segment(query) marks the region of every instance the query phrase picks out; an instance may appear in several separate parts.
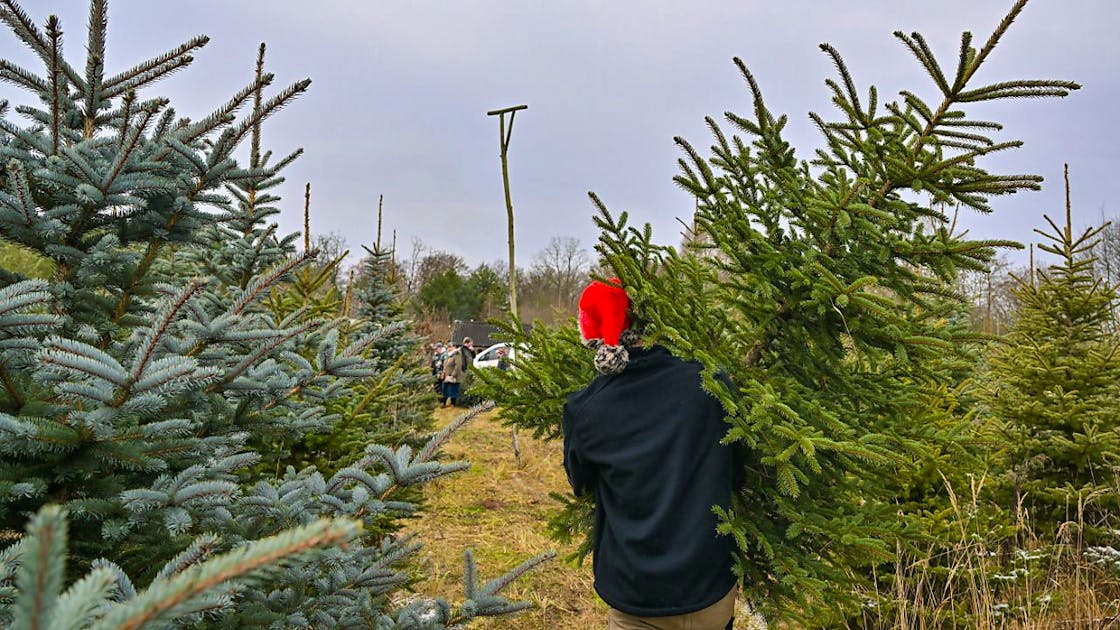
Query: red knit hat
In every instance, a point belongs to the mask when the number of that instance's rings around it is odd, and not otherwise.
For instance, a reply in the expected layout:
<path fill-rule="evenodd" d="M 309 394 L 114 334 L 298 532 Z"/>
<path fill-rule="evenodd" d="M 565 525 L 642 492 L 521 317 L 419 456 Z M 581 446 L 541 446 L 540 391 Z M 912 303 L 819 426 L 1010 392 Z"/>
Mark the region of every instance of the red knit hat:
<path fill-rule="evenodd" d="M 610 278 L 610 284 L 595 280 L 584 290 L 579 301 L 579 326 L 582 337 L 587 340 L 602 339 L 607 346 L 618 346 L 622 331 L 630 326 L 629 310 L 630 300 L 625 291 L 621 288 L 619 278 Z"/>

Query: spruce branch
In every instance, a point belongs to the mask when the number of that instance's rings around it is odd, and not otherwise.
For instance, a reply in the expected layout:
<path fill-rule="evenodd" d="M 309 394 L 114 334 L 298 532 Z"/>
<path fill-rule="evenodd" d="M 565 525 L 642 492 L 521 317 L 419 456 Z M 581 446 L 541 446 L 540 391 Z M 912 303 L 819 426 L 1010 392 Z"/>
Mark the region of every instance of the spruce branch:
<path fill-rule="evenodd" d="M 296 160 L 303 153 L 304 149 L 302 148 L 297 148 L 280 160 L 273 166 L 269 168 L 269 173 L 275 173 L 281 170 Z"/>
<path fill-rule="evenodd" d="M 993 33 L 979 53 L 974 55 L 970 46 L 971 35 L 966 32 L 962 38 L 961 60 L 953 87 L 947 91 L 943 90 L 943 100 L 936 110 L 929 111 L 920 100 L 908 92 L 904 93 L 905 101 L 912 106 L 921 105 L 920 111 L 926 123 L 910 143 L 911 154 L 916 157 L 937 128 L 949 114 L 952 104 L 974 100 L 1030 96 L 1063 96 L 1080 87 L 1076 83 L 1064 81 L 1012 81 L 967 92 L 962 91 L 968 82 L 1024 7 L 1027 0 L 1018 0 Z M 932 75 L 937 70 L 936 82 L 942 76 L 931 53 L 919 34 L 909 37 L 897 31 L 896 36 L 913 52 Z M 872 206 L 902 182 L 892 182 L 889 178 L 884 181 L 876 198 L 871 200 Z M 968 148 L 952 141 L 943 141 L 938 144 L 960 148 Z M 902 112 L 896 109 L 895 113 L 905 118 Z"/>
<path fill-rule="evenodd" d="M 259 46 L 255 72 L 255 82 L 257 86 L 253 94 L 253 113 L 261 112 L 263 85 L 262 78 L 264 74 L 264 63 L 266 48 L 266 44 L 262 41 Z M 262 166 L 260 153 L 261 131 L 260 119 L 253 125 L 250 147 L 250 168 L 258 168 Z M 251 186 L 248 191 L 250 212 L 254 209 L 257 189 Z"/>
<path fill-rule="evenodd" d="M 127 285 L 123 288 L 112 315 L 112 322 L 116 323 L 121 321 L 128 312 L 135 293 L 140 287 L 156 259 L 165 241 L 157 238 L 150 241 L 147 246 L 144 254 L 131 276 Z M 169 220 L 167 228 L 173 227 L 178 217 L 177 211 Z M 103 340 L 104 346 L 109 343 L 110 339 L 106 336 Z"/>
<path fill-rule="evenodd" d="M 480 591 L 480 595 L 494 597 L 507 587 L 511 583 L 530 571 L 536 568 L 542 564 L 555 558 L 555 552 L 550 551 L 526 560 L 501 576 L 487 582 Z"/>
<path fill-rule="evenodd" d="M 768 117 L 763 100 L 761 91 L 753 75 L 742 60 L 738 57 L 734 57 L 733 62 L 739 70 L 741 75 L 747 82 L 750 88 L 756 116 L 762 126 L 767 121 Z"/>
<path fill-rule="evenodd" d="M 185 144 L 174 137 L 168 137 L 163 139 L 165 144 L 173 152 L 190 163 L 195 170 L 197 175 L 201 177 L 210 169 L 203 158 L 197 150 Z"/>
<path fill-rule="evenodd" d="M 253 128 L 281 109 L 307 90 L 311 83 L 311 79 L 303 79 L 288 86 L 259 106 L 255 108 L 251 115 L 233 129 L 233 133 L 227 142 L 230 150 L 238 144 L 246 134 L 251 132 Z"/>
<path fill-rule="evenodd" d="M 428 462 L 437 454 L 456 432 L 479 415 L 493 409 L 495 405 L 493 401 L 486 401 L 472 407 L 466 412 L 459 415 L 449 424 L 440 431 L 433 435 L 417 454 L 415 461 L 420 462 Z"/>
<path fill-rule="evenodd" d="M 527 602 L 512 602 L 498 594 L 515 580 L 544 563 L 555 558 L 555 552 L 548 552 L 529 559 L 499 577 L 489 581 L 480 588 L 477 584 L 477 567 L 472 552 L 468 549 L 464 554 L 464 591 L 466 599 L 460 607 L 458 613 L 447 620 L 446 626 L 451 628 L 460 626 L 473 618 L 481 616 L 494 616 L 510 614 L 531 608 L 531 604 Z"/>
<path fill-rule="evenodd" d="M 8 394 L 12 404 L 12 410 L 18 413 L 19 410 L 22 409 L 25 403 L 25 399 L 16 385 L 6 366 L 0 365 L 0 380 Z"/>
<path fill-rule="evenodd" d="M 849 71 L 838 51 L 831 45 L 827 43 L 822 43 L 819 47 L 830 57 L 834 65 L 841 76 L 847 93 L 846 96 L 848 101 L 851 105 L 851 109 L 854 118 L 863 121 L 864 116 L 855 84 Z"/>
<path fill-rule="evenodd" d="M 239 91 L 224 104 L 213 112 L 197 122 L 182 127 L 176 134 L 184 144 L 189 144 L 216 129 L 235 120 L 235 114 L 256 91 L 271 84 L 274 77 L 270 73 L 266 73 L 249 85 Z"/>
<path fill-rule="evenodd" d="M 175 112 L 173 108 L 167 108 L 163 113 L 153 130 L 152 137 L 153 140 L 158 140 L 165 139 L 170 129 L 175 116 Z"/>
<path fill-rule="evenodd" d="M 1028 0 L 1017 0 L 979 51 L 969 59 L 969 64 L 961 75 L 959 82 L 961 89 L 969 81 L 995 47 L 1014 21 L 1026 6 Z"/>
<path fill-rule="evenodd" d="M 61 67 L 60 69 L 61 57 L 62 33 L 57 16 L 52 15 L 47 22 L 47 34 L 51 47 L 48 69 L 51 85 L 50 102 L 51 138 L 52 148 L 51 155 L 57 155 L 59 146 L 61 110 L 59 100 Z"/>
<path fill-rule="evenodd" d="M 115 408 L 119 407 L 129 400 L 134 391 L 145 391 L 179 378 L 185 378 L 196 374 L 196 365 L 186 358 L 176 359 L 176 364 L 160 378 L 144 373 L 159 344 L 163 341 L 165 336 L 187 302 L 202 290 L 203 286 L 199 281 L 192 281 L 179 294 L 145 336 L 137 350 L 135 363 L 125 383 L 108 406 Z M 146 383 L 140 379 L 152 382 Z"/>
<path fill-rule="evenodd" d="M 0 0 L 0 21 L 7 23 L 12 30 L 46 65 L 50 66 L 51 48 L 49 41 L 19 5 L 13 0 Z M 76 71 L 63 60 L 60 65 L 70 81 L 81 90 L 85 88 L 84 83 Z"/>
<path fill-rule="evenodd" d="M 477 585 L 477 564 L 474 560 L 471 550 L 467 549 L 464 553 L 464 573 L 463 577 L 464 587 L 464 594 L 467 599 L 473 600 L 477 595 L 476 589 Z"/>
<path fill-rule="evenodd" d="M 972 33 L 967 31 L 962 34 L 957 69 L 952 88 L 953 93 L 959 92 L 967 81 L 966 72 L 971 65 L 975 55 L 975 50 L 972 46 Z"/>
<path fill-rule="evenodd" d="M 107 0 L 91 0 L 88 29 L 85 104 L 85 114 L 87 121 L 92 120 L 96 115 L 101 103 L 102 81 L 104 74 L 105 43 L 107 23 Z"/>
<path fill-rule="evenodd" d="M 247 289 L 249 283 L 253 278 L 252 272 L 259 260 L 265 247 L 275 235 L 278 226 L 274 223 L 264 230 L 257 238 L 252 255 L 248 257 L 242 271 L 238 285 L 243 290 Z M 248 235 L 248 226 L 244 234 Z"/>
<path fill-rule="evenodd" d="M 140 89 L 151 83 L 169 76 L 193 63 L 194 59 L 191 55 L 183 55 L 169 60 L 141 73 L 132 76 L 128 79 L 119 81 L 112 87 L 103 87 L 100 94 L 101 98 L 106 100 L 118 97 L 122 94 Z"/>
<path fill-rule="evenodd" d="M 132 108 L 136 100 L 136 94 L 134 90 L 126 93 L 122 101 L 120 118 L 121 120 L 120 130 L 118 133 L 118 151 L 123 150 L 124 142 L 129 130 L 133 111 Z"/>
<path fill-rule="evenodd" d="M 33 225 L 36 214 L 36 206 L 26 172 L 22 163 L 14 159 L 8 162 L 7 169 L 9 176 L 9 185 L 12 193 L 18 203 L 15 209 L 22 214 L 25 225 L 29 227 Z"/>
<path fill-rule="evenodd" d="M 255 278 L 245 289 L 241 295 L 228 312 L 232 315 L 241 314 L 245 309 L 258 300 L 265 290 L 270 288 L 293 270 L 316 257 L 317 251 L 305 251 L 292 257 L 285 263 L 279 266 L 269 273 Z"/>
<path fill-rule="evenodd" d="M 315 549 L 343 545 L 360 534 L 361 526 L 357 521 L 323 519 L 311 524 L 289 530 L 273 536 L 252 542 L 238 549 L 189 567 L 167 580 L 155 583 L 135 598 L 115 608 L 94 626 L 95 630 L 136 630 L 173 617 L 177 608 L 231 580 L 247 577 Z"/>
<path fill-rule="evenodd" d="M 0 59 L 0 80 L 6 81 L 13 84 L 38 93 L 48 92 L 50 85 L 48 81 L 21 67 L 5 59 Z"/>
<path fill-rule="evenodd" d="M 941 128 L 934 131 L 934 133 L 939 139 L 948 138 L 953 138 L 970 142 L 964 147 L 967 149 L 977 148 L 981 146 L 992 146 L 995 142 L 986 136 L 980 134 Z"/>
<path fill-rule="evenodd" d="M 1081 85 L 1071 81 L 1043 80 L 1018 80 L 998 83 L 971 90 L 960 92 L 956 97 L 957 102 L 977 102 L 1009 98 L 1029 98 L 1062 97 L 1068 96 L 1071 91 L 1080 89 Z"/>
<path fill-rule="evenodd" d="M 212 393 L 220 391 L 260 360 L 271 353 L 284 343 L 307 332 L 316 326 L 316 322 L 308 322 L 298 327 L 294 328 L 262 345 L 254 352 L 246 357 L 227 372 L 219 381 L 207 388 L 206 393 Z"/>
<path fill-rule="evenodd" d="M 40 363 L 69 376 L 79 376 L 102 381 L 116 387 L 123 387 L 127 380 L 127 374 L 119 362 L 106 352 L 88 344 L 64 337 L 52 336 L 45 339 L 37 359 Z"/>
<path fill-rule="evenodd" d="M 133 68 L 105 80 L 102 89 L 106 91 L 113 90 L 114 94 L 123 93 L 130 90 L 122 90 L 118 87 L 123 84 L 129 84 L 133 90 L 143 86 L 135 82 L 137 78 L 153 72 L 170 63 L 174 63 L 189 53 L 202 48 L 209 42 L 209 36 L 201 35 L 192 38 L 169 51 L 140 64 Z"/>
<path fill-rule="evenodd" d="M 81 182 L 97 188 L 100 181 L 100 170 L 88 160 L 81 150 L 72 146 L 60 147 L 60 154 L 69 164 L 73 165 L 85 181 Z M 91 208 L 87 202 L 83 207 L 82 217 L 71 226 L 71 232 L 68 236 L 67 244 L 74 245 L 82 227 L 85 227 L 84 222 L 87 218 L 97 211 L 97 207 Z"/>
<path fill-rule="evenodd" d="M 895 36 L 901 40 L 911 51 L 934 80 L 944 96 L 951 94 L 953 90 L 949 85 L 945 76 L 937 61 L 935 56 L 922 35 L 915 31 L 908 37 L 900 31 L 896 31 Z"/>
<path fill-rule="evenodd" d="M 99 188 L 103 194 L 109 194 L 115 181 L 131 158 L 155 112 L 149 109 L 143 111 L 141 118 L 132 128 L 127 141 L 124 141 L 104 181 L 100 182 Z"/>
<path fill-rule="evenodd" d="M 432 461 L 446 442 L 460 429 L 480 414 L 493 408 L 495 403 L 487 401 L 458 416 L 449 424 L 430 438 L 423 448 L 409 462 L 406 451 L 395 453 L 386 447 L 374 444 L 367 447 L 367 455 L 355 465 L 360 469 L 367 468 L 376 461 L 380 461 L 392 472 L 393 482 L 378 497 L 380 501 L 385 501 L 394 493 L 407 485 L 460 471 L 470 465 L 465 462 L 457 462 L 450 464 L 442 464 Z M 366 506 L 353 515 L 357 518 L 362 518 L 368 510 Z M 421 470 L 419 475 L 413 474 L 414 479 L 408 479 L 408 473 L 414 473 L 413 468 Z"/>
<path fill-rule="evenodd" d="M 54 606 L 54 618 L 62 623 L 55 622 L 47 628 L 73 628 L 75 623 L 90 618 L 108 603 L 111 592 L 117 584 L 117 577 L 114 571 L 106 566 L 94 569 L 76 582 L 60 596 Z"/>
<path fill-rule="evenodd" d="M 2 0 L 3 7 L 0 11 L 0 18 L 9 25 L 31 50 L 41 56 L 45 56 L 50 47 L 49 41 L 39 30 L 32 20 L 14 0 Z"/>
<path fill-rule="evenodd" d="M 16 585 L 19 595 L 14 603 L 14 614 L 12 630 L 37 630 L 51 625 L 54 621 L 55 601 L 62 591 L 66 560 L 66 543 L 68 529 L 65 510 L 57 506 L 50 505 L 42 508 L 30 522 L 21 549 L 22 561 L 16 575 Z"/>
<path fill-rule="evenodd" d="M 208 558 L 212 556 L 221 538 L 213 534 L 205 534 L 195 539 L 192 544 L 166 563 L 156 576 L 156 580 L 168 580 L 183 572 L 188 568 L 204 562 Z"/>
<path fill-rule="evenodd" d="M 136 363 L 129 378 L 133 382 L 140 378 L 158 345 L 162 340 L 181 310 L 187 302 L 202 290 L 203 284 L 199 281 L 191 281 L 179 294 L 156 324 L 151 329 L 138 351 L 139 359 Z"/>

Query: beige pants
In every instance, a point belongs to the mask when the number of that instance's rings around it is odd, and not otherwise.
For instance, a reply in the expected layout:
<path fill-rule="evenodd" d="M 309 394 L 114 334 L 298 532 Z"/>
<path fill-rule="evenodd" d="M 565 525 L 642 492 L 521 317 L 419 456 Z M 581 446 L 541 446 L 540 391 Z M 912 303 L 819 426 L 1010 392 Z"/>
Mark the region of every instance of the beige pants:
<path fill-rule="evenodd" d="M 608 630 L 724 630 L 733 615 L 738 589 L 737 584 L 721 600 L 703 609 L 688 614 L 660 617 L 640 617 L 627 614 L 611 608 L 608 615 Z"/>

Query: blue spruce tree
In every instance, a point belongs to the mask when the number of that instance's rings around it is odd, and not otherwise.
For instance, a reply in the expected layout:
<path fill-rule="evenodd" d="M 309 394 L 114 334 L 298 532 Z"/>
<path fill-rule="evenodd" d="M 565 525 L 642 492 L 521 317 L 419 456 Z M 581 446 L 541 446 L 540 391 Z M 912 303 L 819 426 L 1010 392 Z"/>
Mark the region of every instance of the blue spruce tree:
<path fill-rule="evenodd" d="M 393 326 L 355 325 L 343 335 L 340 321 L 300 309 L 278 317 L 264 302 L 315 257 L 267 222 L 278 200 L 269 192 L 298 151 L 276 160 L 259 146 L 261 124 L 309 88 L 302 80 L 265 96 L 275 78 L 263 70 L 263 48 L 254 80 L 214 111 L 195 120 L 179 117 L 166 99 L 140 97 L 140 90 L 188 65 L 208 39 L 199 36 L 115 76 L 105 73 L 106 2 L 91 1 L 85 71 L 65 60 L 60 23 L 52 16 L 42 31 L 13 0 L 2 1 L 0 19 L 44 64 L 43 74 L 0 60 L 0 79 L 27 91 L 38 101 L 13 108 L 27 126 L 10 119 L 8 102 L 0 103 L 0 225 L 4 238 L 50 264 L 50 277 L 38 280 L 6 267 L 0 275 L 0 528 L 15 535 L 35 513 L 26 535 L 0 555 L 0 618 L 14 627 L 40 627 L 45 619 L 70 627 L 153 627 L 178 622 L 230 626 L 440 628 L 523 608 L 497 594 L 509 581 L 541 560 L 537 558 L 480 587 L 468 553 L 465 601 L 420 600 L 396 609 L 388 595 L 406 581 L 400 564 L 420 547 L 415 541 L 376 535 L 369 526 L 416 509 L 400 492 L 466 466 L 437 460 L 439 449 L 470 413 L 430 437 L 421 447 L 367 445 L 360 457 L 327 476 L 311 467 L 264 475 L 258 465 L 270 445 L 331 427 L 331 402 L 385 371 L 366 351 L 397 330 Z M 247 138 L 251 143 L 247 168 L 233 156 Z M 84 574 L 67 590 L 64 581 Z"/>

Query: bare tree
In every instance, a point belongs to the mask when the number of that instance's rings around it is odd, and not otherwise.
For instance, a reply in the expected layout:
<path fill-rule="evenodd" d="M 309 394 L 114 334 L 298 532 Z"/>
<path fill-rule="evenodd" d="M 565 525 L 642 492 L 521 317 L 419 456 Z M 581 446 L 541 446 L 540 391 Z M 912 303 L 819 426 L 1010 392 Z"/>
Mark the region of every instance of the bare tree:
<path fill-rule="evenodd" d="M 1099 240 L 1093 250 L 1095 275 L 1104 283 L 1114 287 L 1120 284 L 1120 221 L 1116 220 L 1108 221 L 1105 217 L 1102 209 L 1100 224 L 1104 226 L 1098 236 Z M 1120 304 L 1112 304 L 1112 310 L 1114 319 L 1120 320 Z"/>
<path fill-rule="evenodd" d="M 586 279 L 590 264 L 590 257 L 587 251 L 583 249 L 578 239 L 573 237 L 552 237 L 547 246 L 534 257 L 531 270 L 531 276 L 544 287 L 555 300 L 551 305 L 558 309 L 571 310 Z"/>
<path fill-rule="evenodd" d="M 345 238 L 340 232 L 332 231 L 326 234 L 315 234 L 310 240 L 311 248 L 319 252 L 317 260 L 320 264 L 325 265 L 348 252 Z M 344 265 L 336 266 L 332 275 L 332 283 L 338 286 L 340 273 Z"/>
<path fill-rule="evenodd" d="M 958 277 L 956 286 L 958 291 L 967 297 L 972 305 L 971 322 L 973 329 L 988 334 L 1001 335 L 1009 329 L 1015 318 L 1018 306 L 1014 293 L 1017 281 L 1014 277 L 1027 278 L 1029 274 L 1029 269 L 1012 270 L 1010 261 L 1002 257 L 993 261 L 988 272 L 968 271 L 962 272 Z"/>
<path fill-rule="evenodd" d="M 463 259 L 459 255 L 444 251 L 434 251 L 425 255 L 421 258 L 416 271 L 417 288 L 422 287 L 439 274 L 450 271 L 460 274 L 466 272 L 468 268 Z"/>
<path fill-rule="evenodd" d="M 420 284 L 419 279 L 419 271 L 424 255 L 428 248 L 419 237 L 413 237 L 411 241 L 411 250 L 408 258 L 404 260 L 400 260 L 397 265 L 399 272 L 403 277 L 403 286 L 406 299 L 410 299 L 418 292 Z"/>

